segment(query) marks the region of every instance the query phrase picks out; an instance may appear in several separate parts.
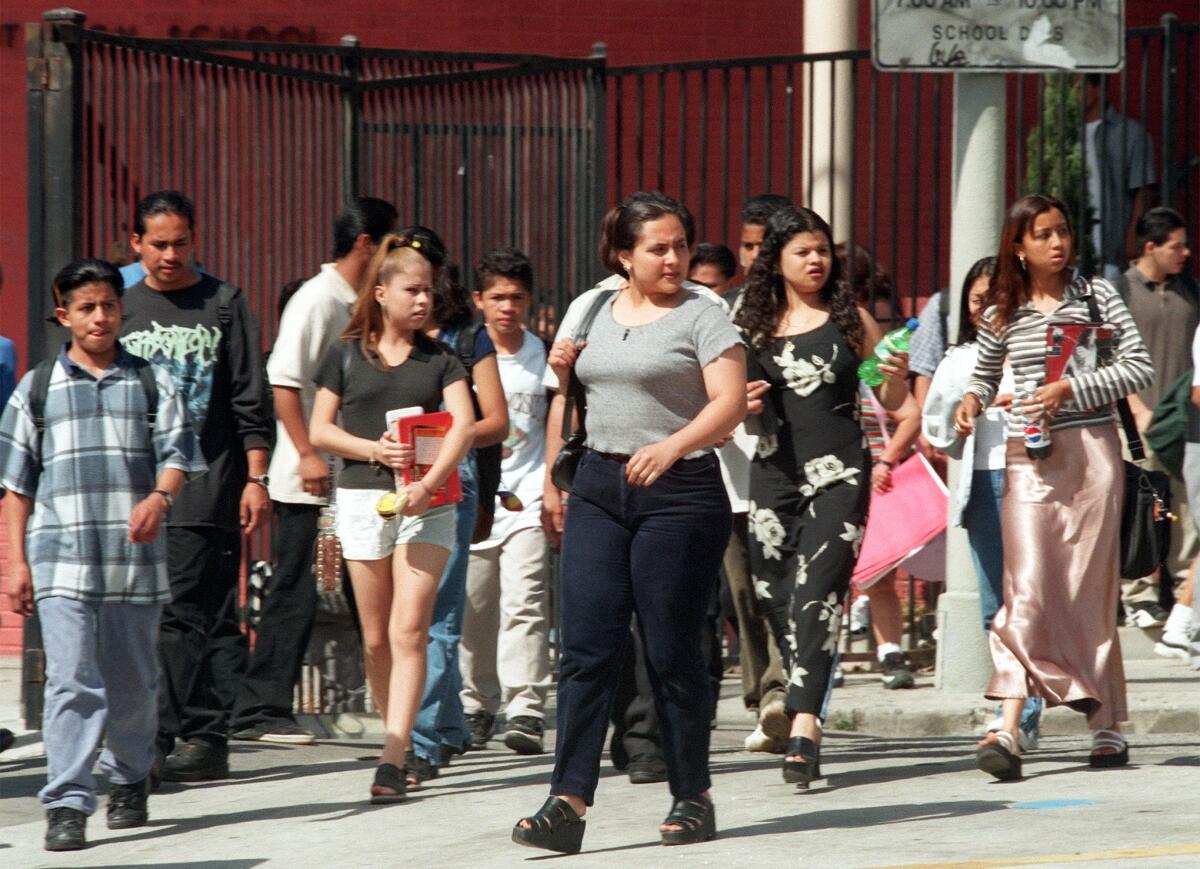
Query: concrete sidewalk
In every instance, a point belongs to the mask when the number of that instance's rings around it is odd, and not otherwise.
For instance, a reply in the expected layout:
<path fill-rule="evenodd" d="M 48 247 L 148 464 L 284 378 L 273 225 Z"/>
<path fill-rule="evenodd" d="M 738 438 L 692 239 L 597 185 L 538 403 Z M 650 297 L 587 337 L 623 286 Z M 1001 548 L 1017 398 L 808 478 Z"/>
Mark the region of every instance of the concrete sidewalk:
<path fill-rule="evenodd" d="M 720 837 L 707 844 L 669 850 L 658 845 L 657 824 L 670 805 L 666 785 L 633 786 L 605 762 L 582 853 L 569 860 L 571 866 L 757 866 L 772 863 L 818 867 L 1084 865 L 1200 866 L 1200 833 L 1194 799 L 1200 742 L 1200 675 L 1179 661 L 1128 659 L 1132 766 L 1102 773 L 1087 768 L 1083 716 L 1064 710 L 1048 711 L 1042 748 L 1026 757 L 1023 782 L 996 784 L 973 766 L 974 739 L 993 707 L 976 696 L 944 695 L 922 677 L 916 690 L 885 692 L 873 675 L 850 675 L 835 699 L 821 761 L 827 778 L 805 794 L 781 782 L 777 757 L 741 751 L 742 740 L 753 724 L 737 698 L 737 685 L 726 679 L 711 756 Z M 365 799 L 379 745 L 376 722 L 368 718 L 340 725 L 359 729 L 363 739 L 331 739 L 303 749 L 234 742 L 229 781 L 168 786 L 152 797 L 150 826 L 109 832 L 100 813 L 89 823 L 89 850 L 55 856 L 40 850 L 45 820 L 35 796 L 46 774 L 37 733 L 25 734 L 18 746 L 0 757 L 0 866 L 135 866 L 226 867 L 519 866 L 549 856 L 510 843 L 511 823 L 537 809 L 545 795 L 553 757 L 515 757 L 494 740 L 490 750 L 461 757 L 403 806 L 373 807 Z M 0 723 L 15 721 L 18 669 L 0 661 Z"/>

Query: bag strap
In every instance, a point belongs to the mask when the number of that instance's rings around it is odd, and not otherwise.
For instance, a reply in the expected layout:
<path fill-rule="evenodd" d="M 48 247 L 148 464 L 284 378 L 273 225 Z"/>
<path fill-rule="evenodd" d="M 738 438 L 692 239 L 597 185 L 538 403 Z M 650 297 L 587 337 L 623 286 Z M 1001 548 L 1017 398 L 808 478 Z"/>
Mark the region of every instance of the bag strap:
<path fill-rule="evenodd" d="M 140 357 L 133 357 L 133 362 L 143 389 L 147 402 L 146 420 L 152 438 L 156 427 L 157 413 L 159 398 L 158 387 L 152 367 L 150 362 Z"/>
<path fill-rule="evenodd" d="M 585 433 L 586 398 L 583 386 L 572 366 L 564 411 L 562 430 L 564 442 L 576 433 Z M 600 292 L 586 312 L 575 333 L 572 337 L 577 346 L 585 341 L 596 318 L 600 311 L 616 291 L 612 290 L 605 290 Z M 572 419 L 576 408 L 579 414 L 579 429 L 572 428 Z"/>
<path fill-rule="evenodd" d="M 1131 456 L 1134 462 L 1142 462 L 1146 456 L 1141 437 L 1137 429 L 1127 397 L 1122 397 L 1116 402 L 1118 413 Z M 1092 323 L 1098 325 L 1104 322 L 1100 314 L 1094 292 L 1087 294 L 1084 298 L 1089 310 L 1089 315 Z"/>
<path fill-rule="evenodd" d="M 34 369 L 28 403 L 36 431 L 34 446 L 34 454 L 39 473 L 44 465 L 42 456 L 43 436 L 46 428 L 45 411 L 51 376 L 58 358 L 53 357 L 39 363 Z"/>

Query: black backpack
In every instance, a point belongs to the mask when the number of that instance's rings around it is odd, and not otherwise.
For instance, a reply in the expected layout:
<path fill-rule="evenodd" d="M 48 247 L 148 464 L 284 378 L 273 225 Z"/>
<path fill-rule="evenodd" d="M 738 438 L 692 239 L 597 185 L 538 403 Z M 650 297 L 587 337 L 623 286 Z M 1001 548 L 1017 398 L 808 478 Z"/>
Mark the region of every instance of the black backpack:
<path fill-rule="evenodd" d="M 28 401 L 36 430 L 35 453 L 39 474 L 44 466 L 42 451 L 43 438 L 46 426 L 45 409 L 51 376 L 58 358 L 52 358 L 41 362 L 34 369 Z M 151 363 L 140 357 L 130 356 L 147 399 L 147 423 L 152 437 L 155 430 L 159 395 L 158 389 Z"/>

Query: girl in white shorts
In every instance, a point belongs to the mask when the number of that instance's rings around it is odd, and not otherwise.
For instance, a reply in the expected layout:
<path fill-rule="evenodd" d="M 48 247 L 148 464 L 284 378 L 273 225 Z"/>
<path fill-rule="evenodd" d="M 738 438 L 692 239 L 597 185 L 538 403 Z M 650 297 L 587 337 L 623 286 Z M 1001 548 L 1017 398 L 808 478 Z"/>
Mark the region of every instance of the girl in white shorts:
<path fill-rule="evenodd" d="M 406 790 L 405 758 L 424 685 L 427 637 L 438 582 L 454 542 L 455 506 L 429 507 L 431 496 L 448 478 L 469 449 L 474 433 L 474 412 L 464 370 L 457 358 L 420 333 L 432 307 L 433 267 L 417 240 L 391 235 L 384 238 L 370 266 L 347 330 L 324 354 L 315 379 L 318 387 L 310 423 L 311 444 L 345 459 L 337 487 L 337 532 L 358 603 L 367 680 L 386 727 L 386 740 L 370 791 L 372 803 L 401 802 Z M 428 413 L 443 407 L 453 415 L 452 425 L 432 466 L 422 480 L 404 486 L 400 495 L 408 500 L 400 515 L 386 520 L 375 510 L 381 496 L 395 488 L 394 473 L 413 463 L 414 450 L 397 442 L 385 424 L 387 410 L 418 406 Z"/>

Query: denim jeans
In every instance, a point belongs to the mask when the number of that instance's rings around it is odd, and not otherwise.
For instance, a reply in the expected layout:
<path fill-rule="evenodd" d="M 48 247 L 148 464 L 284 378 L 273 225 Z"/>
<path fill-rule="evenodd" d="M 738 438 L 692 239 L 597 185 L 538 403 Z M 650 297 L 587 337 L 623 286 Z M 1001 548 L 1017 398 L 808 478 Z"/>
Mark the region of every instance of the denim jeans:
<path fill-rule="evenodd" d="M 461 636 L 470 545 L 478 510 L 476 461 L 472 451 L 458 466 L 464 498 L 457 504 L 455 543 L 439 583 L 428 638 L 426 680 L 422 701 L 412 734 L 412 742 L 415 753 L 436 766 L 439 760 L 439 744 L 457 748 L 465 747 L 469 739 L 461 698 L 462 682 L 459 666 L 459 643 Z"/>
<path fill-rule="evenodd" d="M 558 697 L 558 731 L 551 794 L 577 796 L 592 804 L 611 705 L 627 643 L 631 616 L 636 614 L 649 679 L 654 694 L 663 754 L 673 797 L 693 798 L 709 788 L 708 754 L 712 711 L 711 685 L 702 650 L 703 625 L 733 521 L 715 455 L 679 461 L 650 487 L 633 487 L 625 479 L 625 463 L 588 450 L 578 467 L 567 513 L 562 552 L 562 651 Z"/>
<path fill-rule="evenodd" d="M 104 742 L 99 764 L 111 784 L 132 784 L 146 778 L 154 760 L 157 723 L 158 666 L 155 651 L 161 606 L 114 603 L 95 604 L 54 596 L 41 599 L 37 604 L 46 654 L 46 682 L 42 732 L 48 760 L 47 784 L 38 795 L 46 809 L 69 807 L 90 815 L 96 810 L 96 782 L 93 772 L 96 748 Z"/>
<path fill-rule="evenodd" d="M 969 501 L 963 509 L 963 523 L 967 530 L 971 551 L 977 574 L 984 632 L 990 631 L 992 621 L 1003 602 L 1003 553 L 1000 518 L 1000 507 L 1005 475 L 1004 469 L 978 469 L 973 471 Z M 1020 724 L 1022 730 L 1037 736 L 1039 731 L 1043 700 L 1037 697 L 1027 697 L 1025 703 Z"/>

